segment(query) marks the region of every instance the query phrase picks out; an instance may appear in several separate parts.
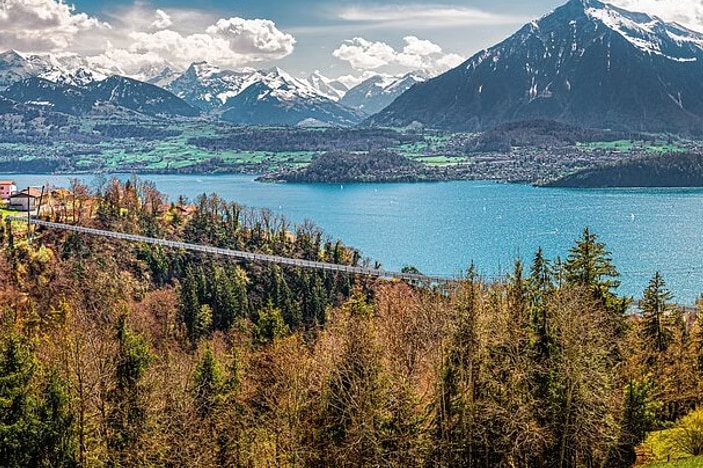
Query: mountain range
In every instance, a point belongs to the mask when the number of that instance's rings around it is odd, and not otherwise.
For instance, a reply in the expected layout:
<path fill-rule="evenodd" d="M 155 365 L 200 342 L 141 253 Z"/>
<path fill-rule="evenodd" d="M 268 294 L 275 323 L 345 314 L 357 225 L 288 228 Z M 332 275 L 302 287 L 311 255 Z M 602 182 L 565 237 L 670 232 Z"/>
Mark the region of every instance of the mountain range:
<path fill-rule="evenodd" d="M 550 119 L 582 126 L 633 131 L 701 133 L 703 117 L 703 35 L 675 23 L 666 23 L 657 17 L 629 11 L 594 0 L 572 0 L 539 20 L 527 24 L 506 40 L 473 56 L 460 66 L 426 82 L 413 87 L 387 107 L 366 122 L 371 125 L 404 126 L 414 122 L 445 129 L 471 131 L 488 129 L 504 122 L 535 119 Z"/>
<path fill-rule="evenodd" d="M 647 14 L 633 12 L 594 0 L 571 0 L 540 19 L 526 24 L 503 42 L 479 52 L 458 67 L 431 79 L 420 72 L 397 76 L 374 75 L 352 89 L 315 71 L 309 78 L 297 78 L 279 68 L 224 70 L 204 62 L 194 63 L 181 73 L 172 67 L 144 69 L 131 78 L 124 77 L 118 66 L 104 66 L 74 54 L 22 54 L 11 50 L 0 55 L 0 112 L 13 112 L 24 105 L 80 115 L 110 106 L 150 115 L 206 116 L 244 125 L 279 125 L 352 126 L 362 121 L 371 126 L 403 127 L 414 124 L 457 131 L 483 131 L 507 122 L 531 120 L 550 120 L 587 127 L 639 132 L 703 133 L 703 34 Z"/>
<path fill-rule="evenodd" d="M 370 78 L 351 90 L 341 83 L 316 72 L 306 79 L 297 78 L 278 68 L 259 70 L 251 68 L 224 70 L 205 62 L 193 63 L 182 73 L 176 72 L 172 67 L 143 69 L 133 78 L 122 77 L 120 69 L 94 69 L 90 61 L 77 55 L 22 54 L 13 50 L 0 54 L 0 94 L 5 100 L 35 108 L 78 115 L 85 115 L 106 104 L 149 115 L 174 115 L 183 116 L 208 115 L 241 125 L 282 125 L 349 126 L 357 124 L 371 113 L 383 108 L 423 76 L 419 73 L 397 77 L 379 75 Z M 17 106 L 3 106 L 16 111 Z M 115 92 L 105 94 L 106 88 Z M 347 93 L 351 97 L 344 102 Z"/>

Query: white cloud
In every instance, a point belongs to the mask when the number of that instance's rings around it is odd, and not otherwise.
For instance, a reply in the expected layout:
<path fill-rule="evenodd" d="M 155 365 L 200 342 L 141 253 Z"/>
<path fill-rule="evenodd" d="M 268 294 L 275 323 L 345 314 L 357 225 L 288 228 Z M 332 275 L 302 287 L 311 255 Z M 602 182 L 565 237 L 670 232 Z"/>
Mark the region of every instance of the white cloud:
<path fill-rule="evenodd" d="M 261 19 L 248 20 L 241 18 L 219 19 L 216 24 L 206 29 L 208 35 L 228 41 L 231 49 L 240 53 L 252 56 L 252 60 L 258 60 L 262 57 L 267 59 L 284 57 L 292 53 L 295 42 L 294 37 L 277 29 L 273 21 Z"/>
<path fill-rule="evenodd" d="M 612 0 L 608 2 L 629 10 L 644 12 L 655 15 L 667 21 L 674 21 L 696 30 L 703 31 L 703 0 Z"/>
<path fill-rule="evenodd" d="M 119 6 L 107 13 L 111 24 L 77 11 L 63 0 L 0 0 L 0 50 L 11 48 L 28 52 L 80 53 L 89 57 L 91 63 L 112 69 L 118 68 L 135 75 L 141 68 L 159 66 L 165 64 L 185 68 L 192 62 L 205 60 L 219 66 L 236 67 L 256 62 L 279 59 L 292 54 L 296 40 L 293 36 L 278 29 L 273 21 L 265 19 L 249 19 L 236 17 L 216 19 L 193 10 L 170 9 L 166 11 L 151 8 L 148 3 L 137 1 L 129 7 Z"/>
<path fill-rule="evenodd" d="M 173 24 L 171 17 L 167 13 L 160 9 L 157 9 L 155 12 L 156 19 L 150 24 L 153 29 L 165 29 L 169 27 Z"/>
<path fill-rule="evenodd" d="M 109 25 L 89 16 L 84 13 L 76 13 L 74 7 L 65 3 L 61 0 L 1 0 L 0 5 L 0 48 L 12 48 L 24 50 L 60 50 L 65 49 L 74 43 L 78 35 L 92 30 L 107 29 Z"/>
<path fill-rule="evenodd" d="M 183 69 L 193 62 L 206 61 L 220 66 L 236 67 L 253 62 L 280 59 L 292 53 L 295 41 L 292 35 L 280 32 L 272 21 L 257 19 L 230 18 L 220 20 L 215 24 L 208 27 L 203 33 L 185 34 L 169 29 L 164 29 L 154 32 L 133 32 L 128 35 L 128 45 L 124 47 L 110 47 L 102 54 L 92 59 L 101 62 L 118 63 L 129 73 L 135 73 L 145 67 L 169 63 Z"/>
<path fill-rule="evenodd" d="M 378 74 L 371 71 L 365 71 L 357 75 L 352 74 L 344 75 L 334 79 L 340 82 L 345 85 L 349 90 L 360 84 L 364 81 Z"/>
<path fill-rule="evenodd" d="M 381 68 L 394 66 L 414 70 L 422 70 L 432 75 L 440 73 L 459 65 L 463 61 L 462 57 L 456 54 L 446 54 L 439 45 L 427 40 L 420 39 L 414 36 L 407 36 L 403 38 L 405 44 L 402 50 L 398 51 L 391 46 L 383 42 L 367 40 L 359 36 L 346 41 L 333 52 L 333 56 L 340 60 L 348 62 L 350 66 L 356 70 L 363 71 L 376 70 Z"/>
<path fill-rule="evenodd" d="M 497 14 L 477 9 L 457 6 L 436 4 L 414 4 L 410 5 L 374 5 L 345 7 L 335 13 L 339 19 L 351 22 L 362 23 L 368 27 L 372 26 L 384 28 L 411 28 L 418 29 L 423 28 L 450 27 L 468 25 L 493 25 L 520 24 L 529 19 L 524 17 Z"/>

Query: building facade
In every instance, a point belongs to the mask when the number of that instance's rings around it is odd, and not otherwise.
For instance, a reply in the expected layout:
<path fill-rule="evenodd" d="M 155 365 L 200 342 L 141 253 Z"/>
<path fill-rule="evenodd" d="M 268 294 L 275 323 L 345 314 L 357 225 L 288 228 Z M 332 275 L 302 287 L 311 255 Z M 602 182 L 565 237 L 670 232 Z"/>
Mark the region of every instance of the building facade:
<path fill-rule="evenodd" d="M 9 200 L 11 195 L 17 192 L 17 187 L 14 180 L 0 180 L 0 198 L 4 200 Z"/>

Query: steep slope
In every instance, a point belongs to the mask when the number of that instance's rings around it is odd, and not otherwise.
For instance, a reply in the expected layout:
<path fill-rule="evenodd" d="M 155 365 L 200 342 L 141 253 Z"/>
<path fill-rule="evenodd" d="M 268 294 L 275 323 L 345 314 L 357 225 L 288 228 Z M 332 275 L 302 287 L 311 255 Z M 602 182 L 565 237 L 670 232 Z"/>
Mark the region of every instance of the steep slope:
<path fill-rule="evenodd" d="M 397 98 L 417 83 L 426 81 L 427 77 L 423 72 L 413 72 L 399 77 L 384 75 L 376 75 L 364 81 L 347 92 L 340 102 L 342 104 L 346 106 L 360 111 L 367 115 L 372 115 L 378 113 L 389 105 Z"/>
<path fill-rule="evenodd" d="M 539 20 L 528 24 L 502 43 L 478 53 L 460 66 L 428 82 L 413 87 L 386 109 L 368 120 L 371 125 L 404 126 L 416 121 L 429 126 L 458 130 L 482 130 L 509 121 L 535 119 L 551 119 L 584 126 L 639 131 L 701 132 L 703 118 L 703 35 L 645 14 L 631 12 L 593 0 L 573 0 Z"/>
<path fill-rule="evenodd" d="M 88 90 L 67 84 L 56 83 L 37 77 L 32 77 L 15 83 L 2 93 L 3 97 L 17 103 L 43 108 L 49 111 L 65 113 L 75 115 L 85 114 L 91 110 L 94 103 Z M 12 108 L 5 111 L 10 112 Z"/>
<path fill-rule="evenodd" d="M 235 123 L 245 125 L 292 125 L 317 123 L 345 126 L 356 124 L 361 120 L 361 114 L 343 106 L 322 95 L 308 83 L 297 79 L 278 68 L 262 72 L 259 80 L 231 99 L 227 103 L 228 110 L 222 114 L 222 119 Z"/>
<path fill-rule="evenodd" d="M 63 83 L 55 83 L 42 78 L 33 77 L 15 83 L 2 93 L 3 97 L 17 103 L 43 108 L 47 110 L 75 115 L 84 115 L 94 110 L 96 106 L 107 104 L 148 115 L 197 116 L 199 111 L 170 93 L 158 87 L 120 76 L 113 76 L 104 80 L 81 87 Z"/>
<path fill-rule="evenodd" d="M 0 54 L 0 89 L 4 89 L 16 82 L 38 75 L 41 71 L 36 65 L 28 61 L 20 54 L 13 50 L 9 50 Z"/>
<path fill-rule="evenodd" d="M 103 81 L 93 83 L 87 87 L 94 100 L 108 103 L 148 115 L 198 116 L 199 111 L 171 93 L 159 87 L 121 76 L 112 76 Z"/>
<path fill-rule="evenodd" d="M 308 79 L 308 83 L 320 94 L 336 102 L 340 101 L 349 90 L 344 84 L 339 81 L 331 79 L 323 75 L 319 71 L 315 71 Z"/>

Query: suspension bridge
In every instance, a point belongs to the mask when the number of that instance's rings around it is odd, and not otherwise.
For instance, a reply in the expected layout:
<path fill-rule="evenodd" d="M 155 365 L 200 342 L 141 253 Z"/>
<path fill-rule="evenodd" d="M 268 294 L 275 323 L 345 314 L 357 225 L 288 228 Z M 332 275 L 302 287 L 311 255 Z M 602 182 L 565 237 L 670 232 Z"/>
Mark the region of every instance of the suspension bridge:
<path fill-rule="evenodd" d="M 387 271 L 382 269 L 344 265 L 249 252 L 215 247 L 136 235 L 113 231 L 89 228 L 75 225 L 51 222 L 24 216 L 7 216 L 4 220 L 20 222 L 52 229 L 65 230 L 79 233 L 154 245 L 233 258 L 244 261 L 268 263 L 310 269 L 388 279 L 394 279 L 425 284 L 443 284 L 451 282 L 456 279 L 447 277 Z"/>

